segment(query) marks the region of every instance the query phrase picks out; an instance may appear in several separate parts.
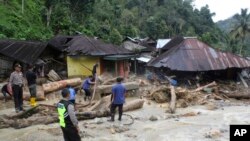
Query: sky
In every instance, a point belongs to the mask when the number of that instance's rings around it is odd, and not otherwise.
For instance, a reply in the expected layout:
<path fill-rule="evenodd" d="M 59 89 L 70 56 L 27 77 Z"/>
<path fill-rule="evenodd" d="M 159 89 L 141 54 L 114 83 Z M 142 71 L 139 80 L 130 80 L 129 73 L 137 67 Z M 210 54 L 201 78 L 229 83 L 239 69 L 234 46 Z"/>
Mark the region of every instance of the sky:
<path fill-rule="evenodd" d="M 216 13 L 216 14 L 213 18 L 214 22 L 216 22 L 220 20 L 224 20 L 228 18 L 233 16 L 234 14 L 239 13 L 240 13 L 242 7 L 243 8 L 248 8 L 248 14 L 250 11 L 250 0 L 194 0 L 194 3 L 193 3 L 196 8 L 199 9 L 207 4 L 209 7 L 210 11 Z"/>

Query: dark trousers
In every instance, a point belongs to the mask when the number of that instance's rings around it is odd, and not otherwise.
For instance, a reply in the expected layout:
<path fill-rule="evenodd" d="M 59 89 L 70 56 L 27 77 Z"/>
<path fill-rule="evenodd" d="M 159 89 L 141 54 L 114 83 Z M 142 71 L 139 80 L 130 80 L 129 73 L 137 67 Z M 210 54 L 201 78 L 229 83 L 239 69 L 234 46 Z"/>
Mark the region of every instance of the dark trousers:
<path fill-rule="evenodd" d="M 115 111 L 118 106 L 119 116 L 118 120 L 121 120 L 122 115 L 123 111 L 123 104 L 111 104 L 111 120 L 114 120 L 115 116 Z"/>
<path fill-rule="evenodd" d="M 22 86 L 17 85 L 13 85 L 12 87 L 13 91 L 13 94 L 15 106 L 16 109 L 22 110 L 23 102 L 23 91 Z"/>
<path fill-rule="evenodd" d="M 63 134 L 64 140 L 67 141 L 81 141 L 81 139 L 76 128 L 74 127 L 69 127 L 63 128 L 65 127 L 61 127 Z"/>

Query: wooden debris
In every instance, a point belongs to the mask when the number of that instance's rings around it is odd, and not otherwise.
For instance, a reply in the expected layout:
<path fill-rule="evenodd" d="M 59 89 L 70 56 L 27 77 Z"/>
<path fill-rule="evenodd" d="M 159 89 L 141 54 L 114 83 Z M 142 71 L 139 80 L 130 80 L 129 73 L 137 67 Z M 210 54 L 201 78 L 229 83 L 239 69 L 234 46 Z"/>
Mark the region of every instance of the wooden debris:
<path fill-rule="evenodd" d="M 10 117 L 10 118 L 14 119 L 12 118 L 23 118 L 31 116 L 33 114 L 38 112 L 37 107 L 38 109 L 38 105 L 34 107 L 33 107 L 22 112 L 20 112 Z"/>
<path fill-rule="evenodd" d="M 176 97 L 175 90 L 174 86 L 170 86 L 171 90 L 171 98 L 170 107 L 170 111 L 171 113 L 175 113 L 176 103 Z"/>
<path fill-rule="evenodd" d="M 231 94 L 225 94 L 225 96 L 227 96 L 229 98 L 244 99 L 250 99 L 250 93 L 248 94 L 244 94 L 235 93 Z"/>
<path fill-rule="evenodd" d="M 197 92 L 203 90 L 205 88 L 215 86 L 217 85 L 215 81 L 213 81 L 213 82 L 204 86 L 202 86 L 193 91 L 193 92 Z"/>
<path fill-rule="evenodd" d="M 238 72 L 238 76 L 243 84 L 245 88 L 248 88 L 248 85 L 241 74 L 239 73 Z"/>
<path fill-rule="evenodd" d="M 47 75 L 49 79 L 50 80 L 54 82 L 57 81 L 62 80 L 60 76 L 52 69 L 52 71 L 51 69 Z"/>
<path fill-rule="evenodd" d="M 56 107 L 52 105 L 50 105 L 42 104 L 27 110 L 23 112 L 21 112 L 12 116 L 0 116 L 0 129 L 9 127 L 20 128 L 28 127 L 28 126 L 40 124 L 48 124 L 58 122 L 58 115 L 56 111 Z M 101 102 L 100 101 L 101 105 L 95 106 L 94 111 L 80 112 L 76 114 L 78 120 L 95 119 L 93 118 L 100 117 L 105 117 L 110 116 L 110 110 L 108 107 L 110 103 L 109 101 L 105 100 Z M 139 99 L 137 100 L 131 101 L 124 105 L 124 112 L 134 110 L 141 108 L 142 108 L 144 101 L 144 100 Z M 101 106 L 105 105 L 104 108 Z M 35 116 L 30 116 L 33 115 Z"/>
<path fill-rule="evenodd" d="M 107 94 L 111 94 L 113 85 L 99 85 L 98 87 L 97 85 L 96 92 L 95 96 L 93 96 L 93 100 L 99 100 L 101 99 L 101 95 Z M 126 88 L 127 91 L 136 90 L 140 89 L 139 88 L 139 84 L 136 82 L 126 82 L 128 83 L 123 83 L 123 84 Z"/>
<path fill-rule="evenodd" d="M 117 78 L 116 77 L 111 79 L 110 79 L 103 82 L 102 85 L 111 85 L 115 83 Z"/>

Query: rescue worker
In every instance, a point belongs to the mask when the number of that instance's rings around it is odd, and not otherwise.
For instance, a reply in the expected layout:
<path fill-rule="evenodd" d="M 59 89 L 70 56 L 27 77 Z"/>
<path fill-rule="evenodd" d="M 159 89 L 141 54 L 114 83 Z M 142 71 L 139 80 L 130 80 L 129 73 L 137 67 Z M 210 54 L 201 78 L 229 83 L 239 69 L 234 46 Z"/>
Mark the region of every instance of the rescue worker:
<path fill-rule="evenodd" d="M 23 78 L 23 73 L 21 71 L 21 65 L 16 63 L 14 67 L 15 71 L 11 73 L 9 81 L 9 85 L 13 86 L 12 87 L 13 94 L 15 106 L 15 109 L 18 114 L 19 111 L 23 111 L 23 83 L 24 85 Z"/>
<path fill-rule="evenodd" d="M 122 120 L 123 106 L 123 105 L 125 102 L 126 89 L 124 85 L 122 84 L 123 78 L 119 77 L 118 77 L 116 81 L 117 81 L 117 85 L 116 83 L 112 88 L 111 103 L 111 120 L 108 120 L 112 122 L 113 122 L 115 117 L 115 111 L 118 106 L 119 116 L 118 120 L 120 121 Z"/>
<path fill-rule="evenodd" d="M 37 105 L 36 102 L 36 92 L 37 94 L 36 85 L 36 81 L 37 77 L 35 72 L 33 70 L 33 66 L 31 65 L 29 65 L 28 70 L 26 73 L 26 78 L 28 83 L 28 87 L 30 92 L 30 105 L 33 107 Z"/>
<path fill-rule="evenodd" d="M 71 87 L 73 86 L 67 85 L 67 87 L 70 93 L 70 96 L 69 101 L 73 104 L 75 105 L 76 92 L 74 88 Z"/>
<path fill-rule="evenodd" d="M 78 121 L 75 114 L 74 105 L 69 101 L 70 95 L 70 93 L 68 89 L 66 88 L 67 89 L 63 89 L 61 94 L 62 94 L 63 99 L 59 101 L 58 105 L 57 103 L 57 108 L 59 116 L 59 121 L 63 134 L 64 140 L 67 141 L 81 141 L 81 139 L 79 135 L 79 132 Z"/>
<path fill-rule="evenodd" d="M 85 92 L 85 96 L 84 98 L 85 102 L 88 98 L 89 101 L 91 98 L 90 86 L 91 84 L 95 84 L 96 83 L 91 81 L 93 77 L 93 76 L 90 75 L 89 77 L 84 80 L 83 85 L 82 87 Z"/>

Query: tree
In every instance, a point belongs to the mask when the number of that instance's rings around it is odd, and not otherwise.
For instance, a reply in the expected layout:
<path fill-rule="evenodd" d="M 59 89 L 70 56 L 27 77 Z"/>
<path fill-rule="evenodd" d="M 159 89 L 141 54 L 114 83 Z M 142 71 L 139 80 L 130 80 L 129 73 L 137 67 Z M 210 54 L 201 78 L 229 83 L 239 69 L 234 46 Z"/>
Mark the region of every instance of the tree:
<path fill-rule="evenodd" d="M 233 38 L 238 39 L 242 40 L 241 41 L 240 49 L 239 50 L 239 54 L 242 55 L 242 52 L 245 46 L 244 43 L 246 37 L 250 32 L 250 14 L 248 14 L 248 9 L 241 9 L 241 14 L 238 14 L 234 15 L 234 17 L 238 22 L 235 26 L 233 30 L 230 32 Z"/>

